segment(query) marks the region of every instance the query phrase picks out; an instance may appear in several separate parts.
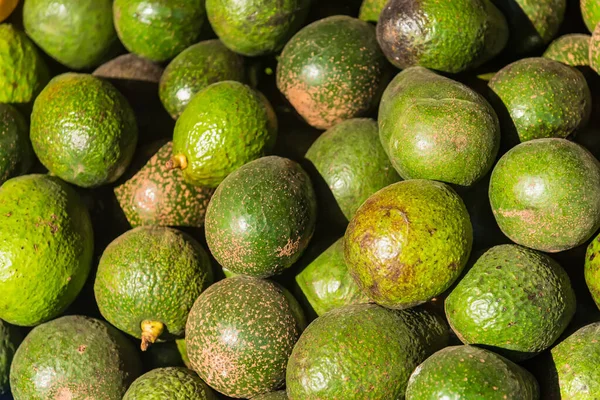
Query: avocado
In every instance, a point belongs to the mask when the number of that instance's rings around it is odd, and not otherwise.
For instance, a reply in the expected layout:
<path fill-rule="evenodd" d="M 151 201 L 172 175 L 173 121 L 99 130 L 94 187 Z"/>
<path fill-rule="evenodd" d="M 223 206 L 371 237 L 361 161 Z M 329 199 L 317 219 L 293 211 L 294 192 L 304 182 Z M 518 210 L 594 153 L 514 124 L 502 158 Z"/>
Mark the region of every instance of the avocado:
<path fill-rule="evenodd" d="M 9 391 L 9 376 L 10 368 L 15 352 L 19 345 L 22 339 L 21 334 L 17 328 L 1 320 L 0 321 L 0 396 L 7 394 Z"/>
<path fill-rule="evenodd" d="M 23 19 L 26 33 L 43 51 L 60 63 L 73 70 L 82 70 L 97 66 L 108 59 L 118 51 L 119 41 L 113 24 L 112 9 L 113 5 L 111 0 L 28 0 L 24 2 Z"/>
<path fill-rule="evenodd" d="M 113 241 L 104 251 L 100 260 L 94 286 L 95 296 L 101 313 L 111 324 L 134 337 L 142 339 L 141 349 L 145 350 L 158 339 L 169 340 L 179 337 L 183 337 L 188 314 L 194 302 L 203 290 L 212 283 L 212 271 L 209 257 L 199 243 L 190 236 L 171 228 L 154 226 L 136 228 L 125 233 Z"/>
<path fill-rule="evenodd" d="M 266 97 L 243 83 L 232 81 L 223 81 L 209 85 L 198 93 L 188 105 L 177 121 L 173 137 L 173 157 L 168 167 L 183 169 L 183 179 L 190 184 L 214 188 L 219 185 L 227 175 L 249 162 L 263 156 L 273 148 L 277 135 L 277 118 L 273 109 Z"/>
<path fill-rule="evenodd" d="M 160 400 L 173 399 L 196 400 L 217 400 L 218 398 L 210 388 L 192 371 L 186 368 L 176 367 L 168 367 L 153 370 L 144 374 L 133 382 L 125 394 L 122 400 Z"/>
<path fill-rule="evenodd" d="M 384 148 L 394 167 L 403 179 L 430 179 L 463 186 L 470 186 L 487 174 L 492 167 L 499 149 L 500 141 L 500 128 L 498 118 L 494 110 L 483 97 L 465 85 L 437 74 L 422 67 L 417 66 L 406 69 L 397 75 L 384 92 L 379 111 L 379 134 Z"/>
<path fill-rule="evenodd" d="M 344 120 L 364 116 L 376 107 L 382 92 L 389 79 L 390 68 L 377 43 L 374 27 L 366 22 L 346 16 L 333 16 L 315 22 L 305 27 L 292 37 L 282 51 L 276 71 L 277 86 L 300 115 L 311 125 L 319 129 L 328 129 Z"/>
<path fill-rule="evenodd" d="M 187 354 L 185 340 L 185 338 L 181 338 L 174 341 L 160 342 L 155 343 L 142 353 L 142 359 L 145 369 L 148 371 L 159 368 L 174 367 L 184 367 L 191 368 Z"/>
<path fill-rule="evenodd" d="M 256 56 L 274 53 L 280 50 L 290 38 L 303 24 L 308 14 L 312 0 L 206 0 L 206 9 L 208 18 L 212 27 L 219 38 L 228 48 L 237 53 L 247 56 Z"/>
<path fill-rule="evenodd" d="M 510 64 L 499 71 L 488 84 L 493 93 L 494 107 L 498 110 L 503 131 L 513 139 L 518 135 L 518 139 L 522 142 L 534 139 L 554 137 L 565 138 L 580 129 L 586 126 L 590 118 L 592 104 L 591 93 L 584 75 L 576 69 L 547 58 L 536 57 L 523 59 Z"/>
<path fill-rule="evenodd" d="M 407 382 L 412 371 L 431 354 L 446 346 L 448 342 L 448 328 L 442 317 L 427 308 L 419 307 L 406 310 L 389 310 L 373 304 L 361 304 L 335 309 L 313 321 L 300 337 L 290 357 L 286 375 L 287 394 L 290 399 L 297 400 L 337 399 L 352 400 L 366 399 L 377 400 L 403 399 Z"/>
<path fill-rule="evenodd" d="M 19 2 L 19 0 L 3 0 L 0 4 L 0 22 L 2 22 L 8 18 L 15 9 L 17 6 Z"/>
<path fill-rule="evenodd" d="M 281 391 L 277 391 L 268 393 L 254 397 L 250 400 L 288 400 L 287 394 L 285 390 L 279 390 Z"/>
<path fill-rule="evenodd" d="M 204 0 L 115 0 L 113 5 L 114 23 L 119 38 L 128 51 L 155 62 L 161 62 L 169 60 L 191 45 L 197 42 L 200 37 L 206 17 Z"/>
<path fill-rule="evenodd" d="M 117 57 L 104 63 L 94 70 L 93 75 L 99 77 L 106 78 L 114 82 L 115 80 L 134 81 L 148 82 L 158 84 L 164 71 L 162 67 L 158 64 L 134 54 L 128 53 Z"/>
<path fill-rule="evenodd" d="M 581 0 L 580 3 L 581 13 L 586 26 L 589 31 L 593 32 L 600 21 L 600 4 L 595 0 Z"/>
<path fill-rule="evenodd" d="M 247 398 L 279 389 L 284 383 L 287 362 L 301 331 L 288 300 L 280 288 L 272 282 L 247 276 L 237 276 L 217 282 L 200 295 L 190 312 L 186 329 L 186 339 L 191 365 L 201 378 L 213 388 L 230 397 Z"/>
<path fill-rule="evenodd" d="M 586 34 L 568 34 L 559 37 L 550 44 L 544 53 L 543 57 L 554 60 L 573 67 L 590 66 L 589 51 L 591 36 Z"/>
<path fill-rule="evenodd" d="M 586 253 L 584 271 L 585 280 L 588 288 L 594 301 L 600 310 L 600 234 L 588 245 Z"/>
<path fill-rule="evenodd" d="M 108 82 L 88 74 L 66 73 L 52 79 L 35 101 L 31 118 L 31 139 L 34 151 L 43 165 L 55 175 L 68 182 L 86 188 L 96 187 L 116 181 L 125 171 L 131 161 L 137 144 L 138 134 L 135 116 L 128 102 L 116 88 Z"/>
<path fill-rule="evenodd" d="M 0 185 L 10 178 L 27 173 L 32 166 L 35 158 L 31 146 L 29 139 L 29 128 L 25 119 L 17 109 L 8 104 L 4 104 L 0 103 Z"/>
<path fill-rule="evenodd" d="M 364 202 L 348 225 L 345 235 L 345 258 L 348 269 L 360 288 L 376 303 L 389 308 L 408 308 L 427 301 L 444 292 L 459 276 L 469 257 L 473 239 L 472 225 L 464 203 L 452 188 L 440 182 L 424 180 L 408 180 L 391 185 L 377 192 Z"/>
<path fill-rule="evenodd" d="M 23 326 L 34 326 L 58 316 L 74 301 L 86 281 L 91 266 L 93 250 L 93 233 L 88 211 L 77 193 L 65 183 L 54 177 L 35 174 L 8 179 L 0 188 L 0 252 L 3 256 L 2 271 L 0 278 L 0 318 L 12 324 Z"/>
<path fill-rule="evenodd" d="M 128 387 L 141 374 L 141 364 L 135 348 L 125 336 L 105 322 L 92 318 L 77 315 L 62 317 L 35 327 L 26 337 L 16 353 L 10 370 L 10 382 L 15 400 L 75 399 L 121 400 Z"/>
<path fill-rule="evenodd" d="M 363 0 L 359 12 L 359 19 L 363 20 L 368 22 L 377 23 L 380 15 L 384 8 L 388 0 Z"/>
<path fill-rule="evenodd" d="M 409 380 L 406 393 L 406 400 L 470 399 L 502 400 L 507 399 L 534 400 L 539 399 L 539 386 L 533 375 L 522 367 L 499 355 L 487 350 L 473 346 L 466 345 L 447 347 L 437 352 L 416 368 Z"/>
<path fill-rule="evenodd" d="M 296 162 L 277 156 L 268 156 L 248 163 L 229 175 L 217 188 L 207 208 L 205 224 L 206 239 L 211 253 L 222 266 L 231 272 L 264 278 L 281 272 L 292 265 L 301 255 L 306 248 L 315 230 L 317 209 L 315 196 L 309 176 Z"/>
<path fill-rule="evenodd" d="M 377 26 L 377 39 L 388 60 L 398 68 L 403 69 L 416 65 L 448 73 L 456 73 L 475 68 L 497 56 L 504 48 L 508 40 L 509 34 L 507 22 L 502 13 L 488 0 L 454 0 L 450 2 L 435 0 L 389 0 L 381 12 Z"/>
<path fill-rule="evenodd" d="M 188 47 L 170 62 L 160 80 L 159 93 L 161 101 L 167 111 L 175 120 L 179 117 L 194 96 L 201 90 L 213 83 L 227 80 L 245 82 L 244 58 L 226 48 L 221 41 L 214 39 L 201 42 Z"/>
<path fill-rule="evenodd" d="M 600 73 L 600 22 L 593 33 L 589 46 L 589 59 L 591 68 L 598 73 Z"/>
<path fill-rule="evenodd" d="M 494 167 L 490 181 L 489 196 L 493 213 L 500 228 L 513 242 L 534 249 L 552 253 L 570 249 L 582 244 L 592 236 L 600 226 L 600 165 L 591 153 L 580 145 L 564 139 L 551 138 L 532 140 L 518 145 L 505 154 Z"/>

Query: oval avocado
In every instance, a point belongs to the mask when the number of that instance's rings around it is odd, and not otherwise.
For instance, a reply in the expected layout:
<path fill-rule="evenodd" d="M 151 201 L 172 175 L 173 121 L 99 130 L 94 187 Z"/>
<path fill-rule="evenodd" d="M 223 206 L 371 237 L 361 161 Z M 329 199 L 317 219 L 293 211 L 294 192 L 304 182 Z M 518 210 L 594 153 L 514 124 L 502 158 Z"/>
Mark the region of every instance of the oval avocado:
<path fill-rule="evenodd" d="M 10 178 L 27 173 L 32 166 L 35 159 L 29 138 L 29 127 L 23 115 L 15 108 L 8 104 L 4 104 L 0 103 L 0 185 Z"/>
<path fill-rule="evenodd" d="M 8 394 L 10 390 L 9 379 L 10 368 L 15 353 L 22 339 L 20 331 L 15 327 L 10 325 L 0 319 L 0 396 Z"/>
<path fill-rule="evenodd" d="M 543 57 L 554 60 L 573 67 L 584 66 L 590 66 L 589 52 L 591 36 L 586 34 L 568 34 L 559 37 L 550 44 L 544 53 Z"/>
<path fill-rule="evenodd" d="M 600 4 L 595 0 L 581 0 L 580 3 L 581 13 L 585 24 L 587 28 L 590 32 L 593 32 L 600 21 Z"/>
<path fill-rule="evenodd" d="M 151 370 L 135 380 L 124 395 L 123 400 L 163 400 L 172 399 L 195 400 L 218 400 L 216 394 L 193 371 L 186 368 L 176 367 L 169 367 Z"/>

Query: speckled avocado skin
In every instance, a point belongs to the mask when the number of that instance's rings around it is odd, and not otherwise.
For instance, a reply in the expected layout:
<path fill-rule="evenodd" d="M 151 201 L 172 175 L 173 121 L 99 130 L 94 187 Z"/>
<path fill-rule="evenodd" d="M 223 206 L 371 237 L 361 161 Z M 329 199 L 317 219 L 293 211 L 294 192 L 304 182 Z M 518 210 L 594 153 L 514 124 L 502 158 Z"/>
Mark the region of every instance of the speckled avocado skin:
<path fill-rule="evenodd" d="M 0 396 L 9 393 L 9 373 L 14 354 L 22 339 L 20 332 L 16 328 L 1 320 L 0 321 Z"/>
<path fill-rule="evenodd" d="M 595 0 L 581 0 L 580 4 L 582 16 L 587 28 L 591 32 L 593 32 L 600 21 L 600 4 Z"/>
<path fill-rule="evenodd" d="M 165 368 L 155 369 L 139 377 L 130 387 L 125 394 L 122 400 L 164 400 L 168 399 L 199 400 L 217 400 L 218 398 L 210 388 L 191 370 L 184 368 L 171 367 Z"/>
<path fill-rule="evenodd" d="M 327 129 L 344 120 L 363 116 L 375 107 L 387 82 L 390 71 L 389 66 L 377 43 L 374 27 L 366 22 L 346 16 L 333 16 L 315 22 L 303 28 L 287 43 L 280 57 L 277 69 L 277 86 L 301 116 L 311 125 L 320 129 Z"/>
<path fill-rule="evenodd" d="M 26 121 L 20 112 L 15 108 L 7 104 L 0 103 L 0 185 L 10 178 L 27 173 L 34 161 L 34 156 L 29 139 L 29 128 Z"/>
<path fill-rule="evenodd" d="M 600 22 L 593 33 L 589 46 L 589 59 L 591 68 L 598 73 L 600 73 Z"/>
<path fill-rule="evenodd" d="M 131 53 L 128 53 L 117 57 L 104 63 L 94 70 L 92 75 L 114 80 L 122 80 L 127 81 L 159 83 L 161 77 L 164 71 L 160 65 L 151 61 Z"/>
<path fill-rule="evenodd" d="M 11 387 L 15 400 L 78 399 L 103 400 L 121 400 L 128 387 L 141 373 L 141 365 L 138 355 L 130 341 L 117 330 L 105 322 L 84 316 L 65 316 L 36 327 L 30 332 L 16 352 L 11 369 Z"/>
<path fill-rule="evenodd" d="M 257 396 L 252 398 L 252 400 L 288 400 L 287 394 L 285 390 L 280 390 L 282 391 L 278 391 L 265 394 Z"/>
<path fill-rule="evenodd" d="M 244 58 L 225 47 L 221 41 L 215 39 L 205 41 L 192 45 L 176 56 L 167 67 L 160 80 L 159 93 L 161 101 L 167 111 L 175 120 L 179 117 L 194 96 L 201 90 L 213 83 L 227 80 L 245 82 Z"/>
<path fill-rule="evenodd" d="M 71 69 L 78 70 L 94 67 L 99 65 L 113 54 L 118 45 L 118 38 L 113 24 L 111 0 L 28 0 L 24 2 L 23 17 L 26 32 L 41 49 L 57 61 Z"/>
<path fill-rule="evenodd" d="M 500 53 L 506 45 L 509 33 L 506 20 L 500 11 L 488 0 L 454 0 L 450 2 L 441 0 L 389 0 L 381 12 L 377 26 L 377 39 L 385 55 L 392 64 L 402 69 L 417 65 L 449 73 L 456 73 L 474 68 L 488 61 Z"/>
<path fill-rule="evenodd" d="M 126 99 L 108 82 L 87 74 L 65 73 L 52 79 L 35 101 L 31 121 L 31 130 L 30 135 L 34 151 L 43 165 L 54 174 L 64 180 L 79 186 L 88 188 L 114 182 L 122 175 L 130 163 L 137 144 L 138 136 L 137 124 L 132 110 Z"/>
<path fill-rule="evenodd" d="M 495 111 L 483 97 L 463 84 L 437 74 L 419 66 L 406 69 L 397 75 L 384 92 L 380 106 L 379 117 L 379 133 L 383 147 L 395 168 L 404 179 L 431 179 L 464 186 L 470 186 L 483 177 L 491 168 L 497 155 L 500 143 L 500 125 Z"/>
<path fill-rule="evenodd" d="M 539 389 L 537 381 L 528 371 L 507 359 L 490 351 L 480 348 L 466 345 L 447 347 L 435 353 L 424 362 L 414 371 L 409 380 L 406 395 L 406 400 L 437 400 L 441 398 L 456 399 L 475 399 L 498 400 L 512 399 L 527 400 L 539 400 Z"/>
<path fill-rule="evenodd" d="M 293 347 L 300 335 L 300 330 L 288 301 L 279 287 L 272 282 L 246 276 L 237 276 L 225 279 L 211 286 L 199 297 L 190 313 L 186 330 L 186 340 L 192 368 L 213 388 L 228 396 L 238 398 L 249 398 L 278 389 L 284 384 L 286 367 Z"/>
<path fill-rule="evenodd" d="M 15 325 L 32 326 L 56 317 L 64 311 L 78 295 L 86 280 L 91 266 L 93 247 L 93 233 L 88 211 L 76 192 L 63 182 L 56 178 L 43 175 L 26 175 L 6 181 L 0 188 L 0 252 L 3 256 L 3 273 L 0 277 L 0 318 Z"/>
<path fill-rule="evenodd" d="M 516 146 L 503 156 L 495 166 L 491 176 L 489 195 L 492 210 L 497 222 L 503 233 L 516 243 L 531 248 L 551 253 L 563 251 L 582 244 L 593 235 L 600 226 L 600 165 L 593 155 L 581 146 L 567 140 L 554 138 L 532 140 Z"/>
<path fill-rule="evenodd" d="M 286 375 L 287 394 L 290 400 L 308 400 L 331 399 L 358 400 L 365 399 L 376 400 L 403 399 L 407 382 L 412 371 L 431 354 L 446 346 L 448 342 L 448 327 L 440 316 L 427 309 L 421 307 L 398 311 L 386 309 L 373 304 L 349 305 L 334 310 L 313 321 L 301 336 L 290 357 Z"/>
<path fill-rule="evenodd" d="M 391 185 L 374 194 L 361 206 L 348 226 L 345 235 L 345 258 L 349 272 L 363 291 L 375 302 L 389 308 L 406 308 L 425 302 L 442 293 L 458 278 L 469 257 L 473 239 L 473 233 L 469 215 L 461 198 L 448 186 L 439 182 L 423 180 L 408 180 Z"/>
<path fill-rule="evenodd" d="M 553 41 L 544 52 L 543 57 L 557 61 L 570 66 L 590 66 L 589 55 L 589 51 L 591 36 L 584 34 L 568 34 L 560 37 Z"/>
<path fill-rule="evenodd" d="M 584 271 L 585 280 L 592 297 L 600 310 L 600 234 L 587 247 Z"/>
<path fill-rule="evenodd" d="M 492 248 L 482 255 L 448 296 L 445 303 L 446 316 L 452 328 L 463 343 L 468 344 L 487 346 L 513 360 L 520 361 L 532 357 L 551 346 L 566 328 L 574 314 L 576 304 L 575 295 L 568 276 L 561 266 L 547 255 L 516 245 L 500 245 Z"/>
<path fill-rule="evenodd" d="M 174 57 L 186 48 L 198 41 L 206 18 L 205 5 L 203 0 L 115 0 L 113 7 L 115 28 L 121 41 L 128 50 L 133 53 L 153 61 L 160 62 L 168 60 Z"/>
<path fill-rule="evenodd" d="M 387 2 L 387 0 L 363 0 L 360 8 L 359 15 L 359 19 L 369 22 L 376 23 L 378 22 L 380 14 Z"/>
<path fill-rule="evenodd" d="M 208 206 L 205 223 L 206 239 L 211 252 L 220 265 L 234 273 L 263 277 L 267 277 L 283 271 L 295 262 L 306 248 L 314 232 L 317 218 L 316 200 L 310 179 L 305 171 L 296 162 L 277 156 L 267 156 L 246 164 L 226 178 L 217 189 Z"/>

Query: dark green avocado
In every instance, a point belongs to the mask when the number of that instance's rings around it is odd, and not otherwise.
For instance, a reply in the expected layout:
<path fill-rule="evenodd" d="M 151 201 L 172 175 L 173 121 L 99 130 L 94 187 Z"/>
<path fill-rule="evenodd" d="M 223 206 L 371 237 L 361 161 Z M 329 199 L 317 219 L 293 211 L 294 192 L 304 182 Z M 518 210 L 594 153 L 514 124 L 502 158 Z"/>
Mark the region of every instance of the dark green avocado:
<path fill-rule="evenodd" d="M 9 393 L 9 376 L 11 364 L 15 353 L 22 339 L 20 331 L 15 327 L 10 325 L 0 319 L 0 396 L 4 395 Z"/>
<path fill-rule="evenodd" d="M 590 65 L 589 52 L 591 36 L 586 34 L 568 34 L 560 37 L 553 41 L 544 52 L 543 57 L 554 60 L 573 67 L 588 66 Z"/>
<path fill-rule="evenodd" d="M 0 185 L 10 178 L 27 173 L 32 166 L 35 158 L 29 138 L 29 127 L 23 115 L 15 108 L 8 104 L 4 104 L 0 103 Z"/>
<path fill-rule="evenodd" d="M 125 394 L 122 400 L 167 400 L 171 399 L 194 400 L 217 400 L 218 398 L 210 388 L 200 379 L 196 373 L 186 368 L 176 367 L 168 367 L 153 370 L 141 376 L 133 382 Z"/>

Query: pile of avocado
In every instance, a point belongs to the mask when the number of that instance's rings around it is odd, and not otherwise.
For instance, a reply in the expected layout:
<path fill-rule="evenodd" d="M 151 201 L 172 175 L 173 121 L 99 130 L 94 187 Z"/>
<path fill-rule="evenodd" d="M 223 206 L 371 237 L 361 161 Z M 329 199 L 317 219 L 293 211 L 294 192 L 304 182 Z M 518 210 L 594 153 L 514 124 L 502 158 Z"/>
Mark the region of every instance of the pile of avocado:
<path fill-rule="evenodd" d="M 0 0 L 0 400 L 49 400 L 600 400 L 600 0 Z"/>

